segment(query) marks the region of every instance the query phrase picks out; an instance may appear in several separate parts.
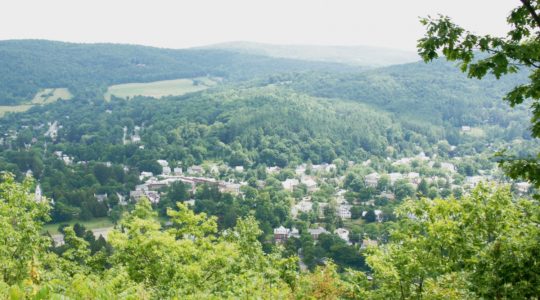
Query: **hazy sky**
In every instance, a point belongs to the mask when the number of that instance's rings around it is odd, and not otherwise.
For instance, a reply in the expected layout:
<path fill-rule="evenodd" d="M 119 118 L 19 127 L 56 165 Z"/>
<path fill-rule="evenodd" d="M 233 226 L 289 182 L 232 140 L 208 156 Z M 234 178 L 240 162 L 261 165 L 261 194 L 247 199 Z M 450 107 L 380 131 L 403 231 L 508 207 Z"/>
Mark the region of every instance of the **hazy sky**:
<path fill-rule="evenodd" d="M 93 0 L 89 1 L 69 0 L 1 0 L 0 19 L 0 39 L 36 38 L 78 42 L 107 42 L 140 44 L 172 48 L 181 48 L 221 42 L 241 40 L 282 44 L 363 45 L 369 45 L 414 50 L 415 45 L 423 30 L 418 21 L 418 17 L 440 13 L 451 16 L 458 23 L 478 33 L 503 34 L 507 28 L 505 20 L 509 10 L 520 4 L 518 0 L 330 0 L 323 1 L 313 0 L 155 0 L 149 1 L 129 0 Z"/>

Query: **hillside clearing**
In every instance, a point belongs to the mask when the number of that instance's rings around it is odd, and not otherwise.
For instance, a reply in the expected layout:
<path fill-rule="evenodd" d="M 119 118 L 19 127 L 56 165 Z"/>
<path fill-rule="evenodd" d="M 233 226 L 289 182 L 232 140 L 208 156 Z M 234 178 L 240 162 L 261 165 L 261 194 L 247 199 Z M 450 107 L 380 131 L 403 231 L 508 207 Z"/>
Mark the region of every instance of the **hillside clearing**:
<path fill-rule="evenodd" d="M 146 83 L 129 83 L 110 86 L 104 96 L 106 101 L 110 101 L 112 95 L 121 98 L 127 99 L 131 97 L 141 95 L 156 98 L 160 98 L 164 96 L 177 96 L 206 89 L 216 84 L 220 79 L 202 77 L 189 79 L 180 79 L 159 81 Z"/>
<path fill-rule="evenodd" d="M 72 98 L 72 95 L 67 88 L 45 88 L 38 92 L 31 101 L 32 104 L 47 104 L 52 103 L 58 100 L 68 100 Z"/>
<path fill-rule="evenodd" d="M 16 105 L 10 105 L 0 106 L 0 117 L 3 117 L 6 113 L 11 112 L 17 113 L 18 112 L 24 112 L 36 105 L 43 105 L 53 103 L 59 100 L 68 100 L 72 98 L 72 95 L 67 88 L 46 88 L 37 92 L 33 99 L 27 101 L 26 104 Z"/>

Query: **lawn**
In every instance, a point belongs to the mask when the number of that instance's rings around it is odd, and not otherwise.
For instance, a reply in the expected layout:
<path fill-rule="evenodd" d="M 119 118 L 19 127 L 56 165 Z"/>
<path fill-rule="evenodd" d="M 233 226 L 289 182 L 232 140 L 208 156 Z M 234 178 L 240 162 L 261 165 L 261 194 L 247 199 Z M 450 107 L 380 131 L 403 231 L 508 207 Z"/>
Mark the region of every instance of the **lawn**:
<path fill-rule="evenodd" d="M 49 231 L 50 234 L 58 234 L 58 227 L 62 224 L 66 224 L 73 225 L 76 223 L 83 225 L 88 229 L 108 228 L 112 228 L 114 225 L 110 219 L 105 217 L 106 218 L 98 218 L 87 221 L 75 220 L 71 220 L 71 221 L 52 224 L 48 224 L 44 225 L 42 231 L 45 232 Z"/>
<path fill-rule="evenodd" d="M 159 98 L 170 95 L 177 96 L 206 89 L 216 84 L 219 79 L 212 79 L 204 77 L 199 77 L 201 78 L 168 80 L 145 83 L 131 83 L 115 85 L 108 87 L 107 91 L 104 96 L 106 101 L 110 101 L 112 95 L 117 97 L 126 99 L 138 95 L 147 96 L 155 98 Z"/>

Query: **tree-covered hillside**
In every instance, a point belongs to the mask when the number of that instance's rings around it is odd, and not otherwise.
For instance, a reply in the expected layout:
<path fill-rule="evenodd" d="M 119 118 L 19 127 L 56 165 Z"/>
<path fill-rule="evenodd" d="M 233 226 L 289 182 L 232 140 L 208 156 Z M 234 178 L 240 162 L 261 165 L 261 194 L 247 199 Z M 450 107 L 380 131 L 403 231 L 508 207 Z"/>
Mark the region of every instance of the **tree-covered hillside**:
<path fill-rule="evenodd" d="M 520 73 L 498 80 L 492 77 L 481 80 L 472 80 L 460 72 L 450 63 L 441 60 L 428 64 L 421 62 L 394 66 L 353 74 L 326 74 L 314 73 L 310 75 L 299 75 L 288 82 L 289 78 L 281 79 L 290 83 L 293 88 L 318 97 L 329 97 L 349 99 L 368 104 L 393 113 L 402 120 L 420 120 L 439 125 L 446 123 L 456 126 L 467 126 L 485 124 L 495 124 L 504 127 L 509 126 L 511 121 L 524 116 L 525 108 L 509 109 L 509 106 L 501 101 L 504 95 L 514 86 L 526 80 L 526 73 Z"/>
<path fill-rule="evenodd" d="M 284 72 L 314 70 L 351 71 L 358 68 L 333 63 L 313 62 L 236 53 L 224 50 L 198 49 L 173 50 L 131 45 L 107 44 L 78 44 L 38 40 L 8 40 L 0 42 L 0 105 L 13 105 L 32 98 L 39 89 L 45 88 L 68 87 L 73 94 L 87 97 L 103 92 L 108 85 L 129 82 L 143 82 L 181 78 L 190 78 L 209 75 L 233 80 L 246 79 L 258 76 Z"/>

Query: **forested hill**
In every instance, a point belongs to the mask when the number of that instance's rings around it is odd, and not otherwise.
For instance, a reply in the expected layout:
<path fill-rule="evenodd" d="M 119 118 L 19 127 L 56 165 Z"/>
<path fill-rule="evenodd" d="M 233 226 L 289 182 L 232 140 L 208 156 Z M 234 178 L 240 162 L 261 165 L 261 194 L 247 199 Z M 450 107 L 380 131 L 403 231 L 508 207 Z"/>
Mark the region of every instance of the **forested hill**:
<path fill-rule="evenodd" d="M 527 74 L 523 72 L 497 80 L 493 77 L 488 77 L 482 80 L 469 79 L 452 64 L 445 61 L 441 60 L 428 64 L 421 62 L 393 66 L 352 74 L 319 73 L 303 74 L 297 74 L 292 77 L 272 78 L 272 82 L 281 81 L 297 90 L 319 97 L 329 97 L 347 99 L 369 104 L 383 110 L 395 113 L 396 117 L 408 122 L 419 121 L 440 125 L 447 123 L 452 126 L 475 125 L 499 125 L 507 128 L 512 119 L 519 119 L 517 115 L 527 118 L 525 112 L 527 107 L 517 107 L 511 110 L 508 104 L 501 101 L 505 94 L 518 84 L 525 81 Z"/>
<path fill-rule="evenodd" d="M 32 98 L 39 89 L 67 87 L 75 96 L 92 97 L 98 92 L 102 93 L 108 85 L 129 82 L 144 82 L 168 79 L 189 78 L 208 75 L 231 80 L 240 80 L 277 73 L 324 70 L 334 72 L 359 70 L 359 68 L 334 63 L 316 62 L 261 56 L 216 49 L 192 49 L 174 50 L 132 45 L 108 44 L 79 44 L 40 40 L 8 40 L 0 42 L 0 105 L 13 105 Z"/>

